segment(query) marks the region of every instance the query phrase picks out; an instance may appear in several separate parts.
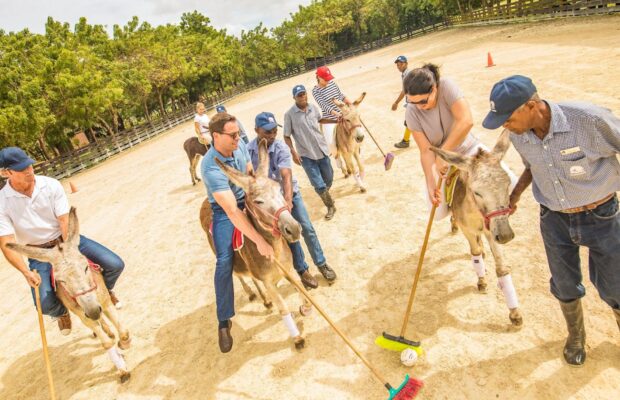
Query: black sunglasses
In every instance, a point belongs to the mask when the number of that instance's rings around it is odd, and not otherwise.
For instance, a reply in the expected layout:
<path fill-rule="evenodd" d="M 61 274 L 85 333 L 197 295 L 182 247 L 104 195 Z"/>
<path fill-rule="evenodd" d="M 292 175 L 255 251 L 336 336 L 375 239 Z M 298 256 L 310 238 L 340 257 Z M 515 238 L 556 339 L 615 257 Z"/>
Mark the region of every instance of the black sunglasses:
<path fill-rule="evenodd" d="M 415 102 L 411 101 L 409 102 L 410 104 L 419 105 L 424 105 L 428 104 L 430 98 L 433 92 L 433 86 L 431 86 L 431 88 L 426 99 Z"/>

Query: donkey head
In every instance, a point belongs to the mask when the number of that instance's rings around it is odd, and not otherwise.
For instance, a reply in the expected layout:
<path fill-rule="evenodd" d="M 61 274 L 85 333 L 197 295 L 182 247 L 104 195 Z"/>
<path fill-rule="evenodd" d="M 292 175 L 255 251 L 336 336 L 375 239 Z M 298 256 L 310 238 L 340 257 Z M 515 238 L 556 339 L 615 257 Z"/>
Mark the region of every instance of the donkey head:
<path fill-rule="evenodd" d="M 466 185 L 473 195 L 474 200 L 485 220 L 485 227 L 490 230 L 495 241 L 502 244 L 508 242 L 514 238 L 514 233 L 511 228 L 508 220 L 509 214 L 510 177 L 502 167 L 500 163 L 509 147 L 509 131 L 504 129 L 492 151 L 488 152 L 480 149 L 476 155 L 472 157 L 431 147 L 436 154 L 447 162 L 466 172 Z"/>
<path fill-rule="evenodd" d="M 364 133 L 362 129 L 362 126 L 359 113 L 357 107 L 363 100 L 366 94 L 364 91 L 356 101 L 350 106 L 337 99 L 333 99 L 334 104 L 337 105 L 342 113 L 343 118 L 346 129 L 353 135 L 355 139 L 358 143 L 363 141 L 364 137 Z"/>
<path fill-rule="evenodd" d="M 67 241 L 51 249 L 47 249 L 10 243 L 6 244 L 9 248 L 33 259 L 53 264 L 55 281 L 60 283 L 68 293 L 84 311 L 85 315 L 92 320 L 99 320 L 102 309 L 97 297 L 91 270 L 87 260 L 80 252 L 78 248 L 80 239 L 78 218 L 74 207 L 72 207 L 69 214 Z"/>
<path fill-rule="evenodd" d="M 272 233 L 280 233 L 289 242 L 294 242 L 300 239 L 301 227 L 288 210 L 286 202 L 282 194 L 280 184 L 268 177 L 269 159 L 266 140 L 262 139 L 259 144 L 259 165 L 254 176 L 245 174 L 225 164 L 216 158 L 215 161 L 232 183 L 242 188 L 246 195 L 246 206 L 262 226 L 271 229 Z"/>

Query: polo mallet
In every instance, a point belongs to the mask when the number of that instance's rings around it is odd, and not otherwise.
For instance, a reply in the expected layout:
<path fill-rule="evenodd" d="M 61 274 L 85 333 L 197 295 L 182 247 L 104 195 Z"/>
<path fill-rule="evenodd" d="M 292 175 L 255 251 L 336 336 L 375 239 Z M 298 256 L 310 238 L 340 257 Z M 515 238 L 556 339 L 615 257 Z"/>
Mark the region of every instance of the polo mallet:
<path fill-rule="evenodd" d="M 43 318 L 41 308 L 41 304 L 39 290 L 39 284 L 34 289 L 35 294 L 36 306 L 38 314 L 38 319 L 43 349 L 44 357 L 46 365 L 47 373 L 50 389 L 50 396 L 52 400 L 56 400 L 55 388 L 52 375 L 51 364 L 49 356 Z M 34 270 L 34 273 L 38 275 L 38 271 Z"/>
<path fill-rule="evenodd" d="M 386 171 L 390 169 L 394 160 L 395 156 L 392 152 L 388 152 L 386 156 L 386 154 L 382 149 L 374 137 L 361 119 L 360 120 L 360 121 L 373 141 L 384 157 L 384 166 Z"/>
<path fill-rule="evenodd" d="M 376 338 L 375 343 L 379 346 L 388 350 L 397 351 L 402 351 L 407 348 L 415 350 L 418 354 L 422 354 L 421 343 L 418 341 L 412 341 L 405 338 L 406 330 L 415 295 L 416 290 L 422 268 L 424 258 L 427 247 L 433 221 L 437 206 L 433 204 L 431 210 L 423 244 L 419 258 L 417 268 L 409 298 L 407 308 L 405 313 L 402 327 L 399 336 L 391 335 L 385 332 L 380 336 Z M 440 174 L 437 184 L 437 188 L 441 187 L 443 176 Z"/>
<path fill-rule="evenodd" d="M 389 396 L 388 400 L 409 400 L 414 399 L 423 386 L 423 382 L 410 377 L 406 375 L 404 380 L 398 388 L 393 388 L 387 381 L 363 355 L 358 350 L 352 343 L 348 337 L 341 331 L 318 304 L 314 300 L 310 295 L 303 287 L 300 283 L 293 279 L 285 267 L 275 257 L 274 260 L 276 264 L 289 282 L 293 284 L 312 305 L 318 310 L 321 315 L 344 341 L 347 345 L 374 375 L 386 388 L 389 392 Z"/>

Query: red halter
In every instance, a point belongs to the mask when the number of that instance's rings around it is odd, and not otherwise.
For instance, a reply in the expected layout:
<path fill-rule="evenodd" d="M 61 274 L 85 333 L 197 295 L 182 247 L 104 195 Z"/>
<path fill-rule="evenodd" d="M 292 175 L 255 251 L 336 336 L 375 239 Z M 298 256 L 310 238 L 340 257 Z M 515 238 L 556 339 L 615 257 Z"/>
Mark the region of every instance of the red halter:
<path fill-rule="evenodd" d="M 266 216 L 272 218 L 272 222 L 271 231 L 274 236 L 278 238 L 281 234 L 281 231 L 279 229 L 278 224 L 281 213 L 288 209 L 287 206 L 283 206 L 276 211 L 275 215 L 273 215 L 264 210 L 257 207 L 256 210 Z M 257 223 L 263 226 L 263 228 L 268 229 L 265 225 L 256 214 L 255 210 L 251 209 L 254 208 L 250 206 L 248 201 L 246 208 L 254 217 L 256 219 Z"/>
<path fill-rule="evenodd" d="M 96 290 L 97 289 L 97 285 L 95 281 L 92 277 L 92 272 L 91 272 L 90 278 L 92 286 L 88 289 L 71 295 L 71 293 L 61 281 L 61 283 L 65 291 L 69 294 L 73 301 L 77 303 L 77 298 L 81 296 Z M 101 267 L 90 260 L 87 259 L 88 263 L 85 272 L 90 268 L 93 271 L 101 271 Z"/>
<path fill-rule="evenodd" d="M 490 225 L 491 219 L 497 216 L 506 215 L 511 213 L 512 212 L 512 208 L 508 207 L 508 208 L 501 209 L 493 211 L 487 214 L 485 214 L 481 211 L 480 211 L 484 219 L 485 228 L 490 231 Z"/>

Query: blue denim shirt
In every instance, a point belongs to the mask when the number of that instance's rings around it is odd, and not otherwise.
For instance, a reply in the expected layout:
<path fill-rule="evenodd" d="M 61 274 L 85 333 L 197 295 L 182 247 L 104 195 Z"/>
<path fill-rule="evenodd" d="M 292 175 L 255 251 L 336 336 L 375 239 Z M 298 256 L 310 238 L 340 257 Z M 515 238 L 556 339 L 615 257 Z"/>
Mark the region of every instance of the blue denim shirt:
<path fill-rule="evenodd" d="M 292 169 L 292 158 L 290 150 L 284 142 L 280 140 L 276 140 L 268 147 L 269 159 L 269 164 L 268 177 L 282 184 L 282 177 L 280 169 L 285 168 Z M 259 161 L 258 146 L 258 136 L 248 144 L 248 149 L 254 169 L 257 170 Z M 293 194 L 299 191 L 297 180 L 293 176 L 292 178 Z"/>
<path fill-rule="evenodd" d="M 245 196 L 243 189 L 233 184 L 215 162 L 216 157 L 226 164 L 244 173 L 247 173 L 247 163 L 250 162 L 250 157 L 245 143 L 241 139 L 238 144 L 238 149 L 234 151 L 232 157 L 225 157 L 215 149 L 212 145 L 203 158 L 201 165 L 201 173 L 207 192 L 210 203 L 216 203 L 212 193 L 220 192 L 228 190 L 232 190 L 237 200 L 243 200 Z"/>

